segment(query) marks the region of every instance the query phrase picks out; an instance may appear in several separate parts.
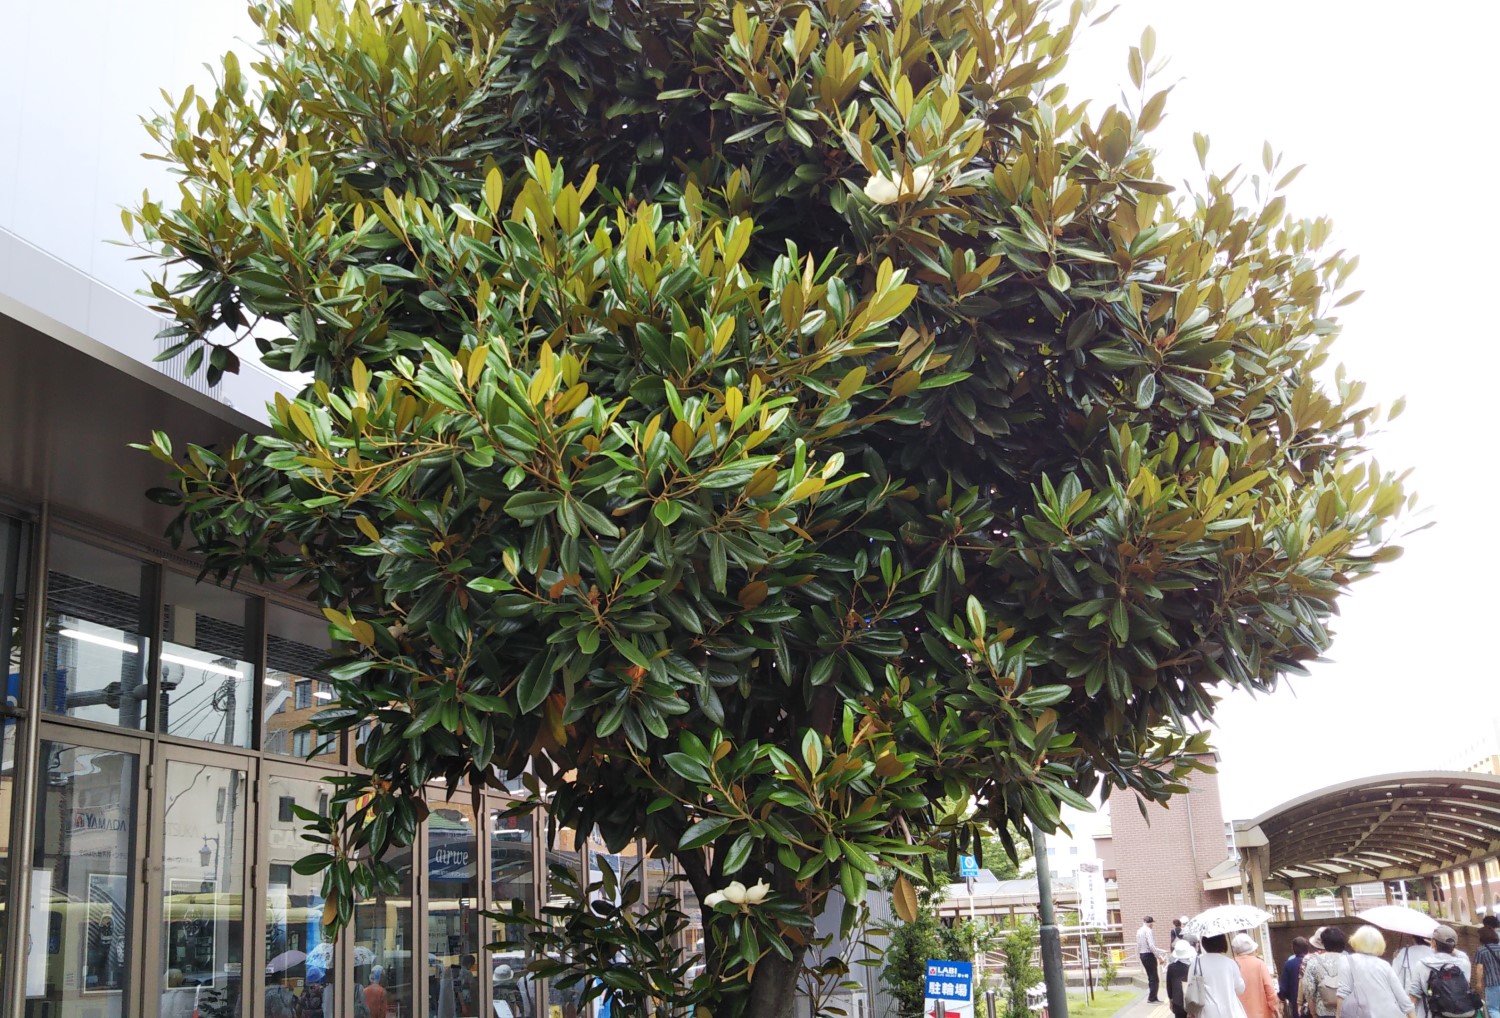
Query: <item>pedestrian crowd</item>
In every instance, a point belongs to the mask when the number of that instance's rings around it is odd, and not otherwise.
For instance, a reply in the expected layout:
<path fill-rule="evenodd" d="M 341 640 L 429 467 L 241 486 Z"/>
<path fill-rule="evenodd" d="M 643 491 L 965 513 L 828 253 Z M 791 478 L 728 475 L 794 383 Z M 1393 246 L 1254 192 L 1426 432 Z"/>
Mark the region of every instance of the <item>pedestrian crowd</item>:
<path fill-rule="evenodd" d="M 1148 1003 L 1161 1002 L 1161 964 L 1164 960 L 1167 1001 L 1175 1018 L 1500 1018 L 1500 917 L 1486 916 L 1479 937 L 1480 947 L 1473 959 L 1457 948 L 1458 936 L 1452 928 L 1438 925 L 1429 938 L 1412 936 L 1386 961 L 1387 935 L 1373 925 L 1364 925 L 1349 933 L 1337 926 L 1323 926 L 1310 938 L 1296 937 L 1292 953 L 1275 974 L 1258 955 L 1258 940 L 1244 933 L 1196 937 L 1185 931 L 1186 916 L 1174 921 L 1165 948 L 1156 942 L 1153 918 L 1147 915 L 1137 933 L 1137 950 L 1148 981 Z"/>

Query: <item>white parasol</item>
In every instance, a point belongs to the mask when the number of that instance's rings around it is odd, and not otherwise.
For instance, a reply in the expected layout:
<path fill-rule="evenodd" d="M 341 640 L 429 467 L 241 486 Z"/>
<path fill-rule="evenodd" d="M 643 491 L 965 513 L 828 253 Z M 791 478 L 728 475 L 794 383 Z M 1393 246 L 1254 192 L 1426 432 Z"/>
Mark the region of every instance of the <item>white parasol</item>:
<path fill-rule="evenodd" d="M 1233 904 L 1213 907 L 1195 916 L 1184 925 L 1184 932 L 1190 936 L 1207 937 L 1254 929 L 1271 919 L 1271 914 L 1259 908 L 1249 905 Z"/>
<path fill-rule="evenodd" d="M 1360 920 L 1388 931 L 1426 938 L 1430 938 L 1438 925 L 1437 920 L 1422 912 L 1408 907 L 1396 905 L 1386 905 L 1368 909 L 1355 916 Z"/>
<path fill-rule="evenodd" d="M 301 964 L 306 960 L 306 955 L 302 952 L 294 950 L 288 950 L 271 959 L 268 963 L 266 970 L 268 974 L 274 974 L 282 972 Z"/>

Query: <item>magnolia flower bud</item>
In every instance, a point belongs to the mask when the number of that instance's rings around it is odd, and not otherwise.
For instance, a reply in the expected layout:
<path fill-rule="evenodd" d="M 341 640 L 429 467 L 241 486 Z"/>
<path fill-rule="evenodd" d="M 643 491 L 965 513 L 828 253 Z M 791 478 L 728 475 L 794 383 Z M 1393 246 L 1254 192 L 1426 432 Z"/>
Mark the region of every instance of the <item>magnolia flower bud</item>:
<path fill-rule="evenodd" d="M 707 908 L 713 908 L 725 900 L 724 894 L 716 891 L 709 894 L 703 901 L 703 906 Z"/>
<path fill-rule="evenodd" d="M 747 889 L 745 897 L 746 904 L 757 905 L 761 903 L 765 898 L 770 889 L 769 885 L 763 880 L 758 880 L 756 884 Z"/>
<path fill-rule="evenodd" d="M 722 890 L 723 899 L 735 905 L 742 905 L 746 903 L 747 897 L 747 888 L 740 881 L 733 881 Z"/>

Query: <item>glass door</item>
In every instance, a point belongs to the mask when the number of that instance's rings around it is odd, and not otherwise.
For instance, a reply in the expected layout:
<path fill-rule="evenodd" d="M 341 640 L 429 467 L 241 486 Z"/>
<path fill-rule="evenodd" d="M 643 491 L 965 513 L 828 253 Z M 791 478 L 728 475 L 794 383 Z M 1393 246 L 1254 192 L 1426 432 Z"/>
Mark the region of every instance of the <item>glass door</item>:
<path fill-rule="evenodd" d="M 146 1010 L 163 1018 L 245 1018 L 256 1009 L 247 1008 L 247 996 L 255 992 L 254 968 L 246 962 L 252 916 L 247 909 L 248 858 L 255 839 L 248 825 L 254 761 L 228 754 L 159 745 L 153 784 L 156 824 L 154 857 L 160 876 L 151 893 L 153 909 L 148 919 L 148 941 L 159 953 L 147 976 L 157 982 Z"/>
<path fill-rule="evenodd" d="M 139 1012 L 132 1001 L 142 990 L 136 981 L 143 965 L 139 935 L 145 838 L 137 823 L 142 795 L 142 761 L 146 745 L 142 740 L 75 732 L 44 725 L 41 731 L 35 837 L 32 853 L 26 942 L 20 967 L 25 985 L 25 1018 L 122 1018 Z"/>
<path fill-rule="evenodd" d="M 282 768 L 269 763 L 265 765 L 261 802 L 264 834 L 261 850 L 264 922 L 265 988 L 261 1006 L 250 1013 L 258 1018 L 336 1018 L 350 989 L 354 989 L 352 973 L 347 973 L 347 985 L 338 945 L 327 936 L 323 926 L 322 875 L 298 873 L 297 863 L 319 848 L 303 839 L 307 823 L 296 814 L 299 808 L 327 816 L 334 787 L 321 778 L 330 773 L 308 766 Z"/>

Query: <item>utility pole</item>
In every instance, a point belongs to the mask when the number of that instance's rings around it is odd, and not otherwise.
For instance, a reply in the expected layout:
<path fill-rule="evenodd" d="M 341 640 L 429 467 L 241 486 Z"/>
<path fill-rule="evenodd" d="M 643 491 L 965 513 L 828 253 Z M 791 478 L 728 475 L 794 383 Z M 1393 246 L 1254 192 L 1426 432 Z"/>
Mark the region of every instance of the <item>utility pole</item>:
<path fill-rule="evenodd" d="M 1036 861 L 1039 897 L 1041 957 L 1048 1002 L 1048 1018 L 1069 1018 L 1059 930 L 1055 923 L 1050 876 L 1047 859 L 1045 836 L 1039 827 L 1032 824 L 1033 855 Z"/>

